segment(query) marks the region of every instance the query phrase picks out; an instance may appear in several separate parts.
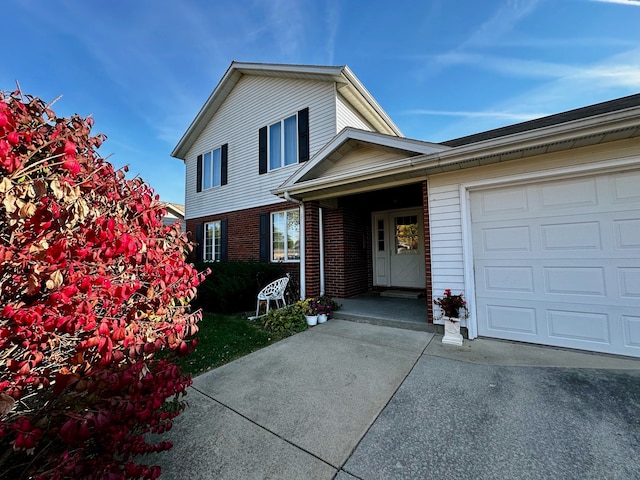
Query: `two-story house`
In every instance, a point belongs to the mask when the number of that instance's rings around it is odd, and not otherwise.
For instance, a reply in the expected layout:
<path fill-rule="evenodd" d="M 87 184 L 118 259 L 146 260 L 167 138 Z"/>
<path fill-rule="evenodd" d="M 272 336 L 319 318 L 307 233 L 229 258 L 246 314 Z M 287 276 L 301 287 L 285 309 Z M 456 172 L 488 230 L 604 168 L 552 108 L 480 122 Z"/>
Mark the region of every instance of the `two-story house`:
<path fill-rule="evenodd" d="M 233 62 L 172 153 L 186 163 L 186 225 L 198 243 L 196 255 L 199 260 L 250 259 L 284 263 L 300 280 L 301 296 L 328 295 L 345 298 L 375 289 L 398 288 L 425 292 L 429 321 L 433 321 L 432 300 L 446 288 L 465 292 L 471 314 L 466 323 L 471 339 L 478 335 L 635 356 L 640 356 L 640 131 L 640 94 L 438 144 L 405 138 L 394 123 L 347 67 L 253 64 Z"/>

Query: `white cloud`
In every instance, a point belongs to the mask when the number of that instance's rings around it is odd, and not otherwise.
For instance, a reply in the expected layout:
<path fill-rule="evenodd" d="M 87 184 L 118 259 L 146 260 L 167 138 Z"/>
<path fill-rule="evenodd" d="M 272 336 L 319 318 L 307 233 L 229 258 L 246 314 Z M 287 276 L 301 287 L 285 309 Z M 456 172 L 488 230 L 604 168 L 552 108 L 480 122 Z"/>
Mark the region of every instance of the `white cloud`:
<path fill-rule="evenodd" d="M 441 65 L 449 66 L 459 64 L 473 65 L 485 69 L 512 76 L 532 78 L 546 78 L 578 82 L 586 81 L 597 82 L 600 87 L 619 87 L 640 89 L 640 49 L 633 49 L 610 58 L 600 63 L 592 65 L 573 65 L 505 57 L 478 54 L 452 53 L 436 56 L 435 60 Z"/>
<path fill-rule="evenodd" d="M 602 3 L 612 3 L 631 6 L 636 6 L 640 7 L 640 0 L 590 0 Z"/>
<path fill-rule="evenodd" d="M 503 111 L 450 111 L 438 110 L 416 109 L 402 112 L 402 114 L 413 115 L 423 115 L 446 116 L 463 117 L 469 119 L 486 118 L 513 121 L 520 122 L 530 120 L 548 115 L 547 113 L 522 113 Z"/>

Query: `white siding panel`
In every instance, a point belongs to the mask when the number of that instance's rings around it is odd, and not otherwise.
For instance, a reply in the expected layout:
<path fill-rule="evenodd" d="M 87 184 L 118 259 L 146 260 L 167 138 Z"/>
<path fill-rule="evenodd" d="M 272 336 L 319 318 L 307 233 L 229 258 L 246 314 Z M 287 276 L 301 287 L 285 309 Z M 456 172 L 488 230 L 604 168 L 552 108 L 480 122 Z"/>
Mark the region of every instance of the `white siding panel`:
<path fill-rule="evenodd" d="M 340 132 L 344 128 L 349 126 L 369 131 L 374 131 L 374 128 L 339 94 L 336 94 L 336 101 L 337 125 L 337 132 Z"/>
<path fill-rule="evenodd" d="M 369 148 L 370 147 L 359 146 L 340 159 L 339 161 L 327 169 L 320 177 L 328 177 L 342 173 L 346 171 L 356 171 L 364 168 L 368 168 L 385 164 L 396 160 L 400 160 L 407 157 L 401 154 Z"/>
<path fill-rule="evenodd" d="M 433 186 L 429 180 L 429 214 L 431 238 L 431 268 L 434 298 L 442 297 L 444 290 L 448 288 L 456 294 L 464 291 L 464 268 L 462 252 L 462 236 L 459 191 L 457 185 L 449 185 Z M 438 316 L 437 307 L 433 313 Z"/>
<path fill-rule="evenodd" d="M 244 76 L 236 85 L 187 154 L 186 165 L 186 219 L 276 203 L 282 201 L 270 192 L 295 172 L 299 165 L 294 165 L 261 175 L 258 174 L 258 132 L 260 128 L 291 115 L 304 108 L 309 107 L 310 156 L 314 154 L 336 134 L 335 115 L 335 84 L 330 83 L 256 76 Z M 228 184 L 198 193 L 196 187 L 197 156 L 228 142 Z"/>

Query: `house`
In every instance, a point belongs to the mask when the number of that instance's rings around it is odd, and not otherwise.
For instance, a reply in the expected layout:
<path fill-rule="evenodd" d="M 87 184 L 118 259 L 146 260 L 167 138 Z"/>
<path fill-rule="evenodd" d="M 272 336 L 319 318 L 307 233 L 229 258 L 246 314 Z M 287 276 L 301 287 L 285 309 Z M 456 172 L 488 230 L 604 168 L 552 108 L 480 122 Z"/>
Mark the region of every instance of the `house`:
<path fill-rule="evenodd" d="M 175 203 L 163 202 L 162 205 L 165 208 L 166 212 L 162 219 L 163 224 L 168 226 L 172 225 L 177 222 L 180 222 L 182 232 L 186 232 L 186 227 L 184 219 L 184 205 Z"/>
<path fill-rule="evenodd" d="M 447 288 L 465 293 L 471 315 L 466 321 L 470 337 L 483 336 L 640 357 L 640 94 L 445 142 L 433 143 L 406 138 L 348 68 L 238 63 L 233 62 L 172 153 L 186 164 L 186 225 L 199 244 L 196 255 L 203 260 L 250 259 L 282 262 L 300 278 L 301 296 L 324 294 L 343 298 L 374 290 L 397 288 L 425 292 L 428 321 L 435 321 L 432 300 Z"/>

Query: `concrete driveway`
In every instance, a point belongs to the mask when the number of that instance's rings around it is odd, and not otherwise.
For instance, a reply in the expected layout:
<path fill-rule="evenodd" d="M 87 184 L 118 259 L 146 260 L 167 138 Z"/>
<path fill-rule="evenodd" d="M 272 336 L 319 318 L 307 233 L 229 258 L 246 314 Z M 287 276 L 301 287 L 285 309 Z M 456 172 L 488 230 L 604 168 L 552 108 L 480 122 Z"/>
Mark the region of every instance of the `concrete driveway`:
<path fill-rule="evenodd" d="M 174 441 L 174 449 L 146 460 L 163 466 L 163 479 L 328 479 L 348 480 L 449 478 L 454 479 L 526 478 L 625 479 L 640 478 L 640 366 L 637 360 L 488 340 L 465 341 L 464 347 L 443 346 L 434 334 L 336 320 L 332 320 L 195 378 L 188 396 L 189 406 L 164 438 Z"/>

